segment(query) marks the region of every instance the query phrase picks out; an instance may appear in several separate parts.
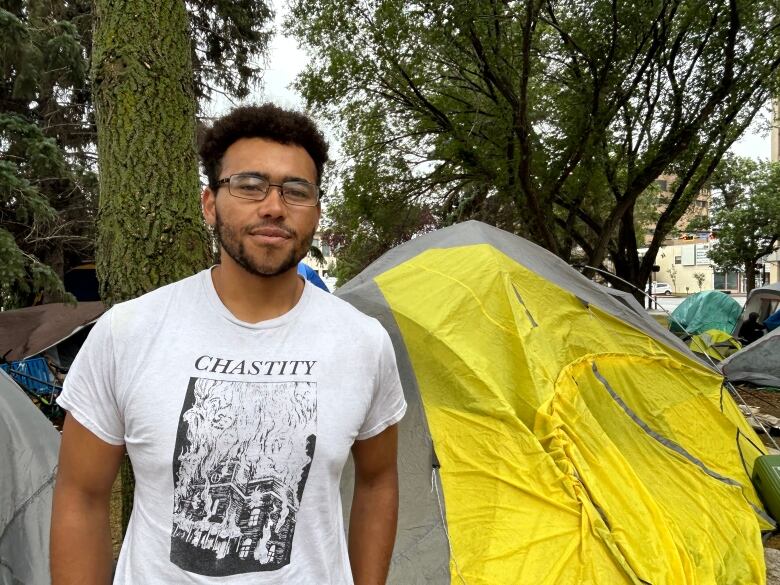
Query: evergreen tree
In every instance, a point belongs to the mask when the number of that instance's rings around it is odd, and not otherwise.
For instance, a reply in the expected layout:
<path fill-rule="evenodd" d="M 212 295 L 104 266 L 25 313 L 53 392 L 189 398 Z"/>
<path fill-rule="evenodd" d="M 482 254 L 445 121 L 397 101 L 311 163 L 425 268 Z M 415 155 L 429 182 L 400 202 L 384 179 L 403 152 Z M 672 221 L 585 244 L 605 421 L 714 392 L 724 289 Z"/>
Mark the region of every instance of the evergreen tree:
<path fill-rule="evenodd" d="M 0 231 L 0 306 L 5 309 L 66 298 L 61 280 L 64 272 L 81 258 L 91 256 L 94 244 L 95 179 L 90 127 L 86 53 L 83 44 L 88 2 L 56 3 L 31 0 L 0 2 L 0 28 L 4 37 L 0 54 Z"/>

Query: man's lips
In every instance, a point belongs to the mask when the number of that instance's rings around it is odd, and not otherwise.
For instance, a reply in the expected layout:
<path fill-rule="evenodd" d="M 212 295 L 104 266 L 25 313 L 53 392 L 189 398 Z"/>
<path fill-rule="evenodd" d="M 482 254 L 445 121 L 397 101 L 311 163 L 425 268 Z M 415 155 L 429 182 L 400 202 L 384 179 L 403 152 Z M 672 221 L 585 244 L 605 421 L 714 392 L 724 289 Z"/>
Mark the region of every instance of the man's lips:
<path fill-rule="evenodd" d="M 269 238 L 280 238 L 287 239 L 292 238 L 292 234 L 288 231 L 280 228 L 266 227 L 261 228 L 257 228 L 250 231 L 250 235 L 255 236 L 259 236 Z"/>

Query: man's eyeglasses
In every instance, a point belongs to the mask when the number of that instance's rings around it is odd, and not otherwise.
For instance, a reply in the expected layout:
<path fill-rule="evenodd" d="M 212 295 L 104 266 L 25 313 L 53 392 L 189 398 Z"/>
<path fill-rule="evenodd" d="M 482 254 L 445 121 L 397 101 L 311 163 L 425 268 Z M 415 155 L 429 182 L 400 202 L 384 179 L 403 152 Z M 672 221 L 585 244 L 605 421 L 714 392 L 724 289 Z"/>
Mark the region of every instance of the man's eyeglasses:
<path fill-rule="evenodd" d="M 262 201 L 268 196 L 271 187 L 278 187 L 284 202 L 289 205 L 315 207 L 319 200 L 320 190 L 317 185 L 304 181 L 287 181 L 281 184 L 275 184 L 260 176 L 251 174 L 235 174 L 217 181 L 217 185 L 228 185 L 230 194 L 234 197 L 256 201 Z"/>

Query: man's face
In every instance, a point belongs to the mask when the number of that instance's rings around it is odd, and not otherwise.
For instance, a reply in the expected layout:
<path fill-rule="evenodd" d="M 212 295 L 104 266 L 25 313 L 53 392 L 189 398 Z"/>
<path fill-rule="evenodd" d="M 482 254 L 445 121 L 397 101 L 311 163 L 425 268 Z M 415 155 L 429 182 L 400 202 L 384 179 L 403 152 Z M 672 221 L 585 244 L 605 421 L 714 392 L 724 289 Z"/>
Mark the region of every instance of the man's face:
<path fill-rule="evenodd" d="M 254 201 L 231 196 L 227 185 L 221 185 L 217 195 L 208 188 L 203 193 L 203 208 L 206 222 L 215 227 L 221 250 L 221 263 L 233 262 L 251 274 L 262 276 L 275 276 L 297 268 L 297 264 L 308 253 L 320 216 L 320 206 L 312 207 L 288 205 L 282 199 L 278 188 L 272 186 L 264 201 Z M 318 182 L 315 163 L 304 148 L 294 145 L 286 145 L 260 138 L 245 138 L 235 142 L 226 151 L 222 159 L 220 179 L 239 173 L 257 174 L 267 178 L 271 183 L 280 184 L 286 181 L 302 180 L 312 183 Z"/>

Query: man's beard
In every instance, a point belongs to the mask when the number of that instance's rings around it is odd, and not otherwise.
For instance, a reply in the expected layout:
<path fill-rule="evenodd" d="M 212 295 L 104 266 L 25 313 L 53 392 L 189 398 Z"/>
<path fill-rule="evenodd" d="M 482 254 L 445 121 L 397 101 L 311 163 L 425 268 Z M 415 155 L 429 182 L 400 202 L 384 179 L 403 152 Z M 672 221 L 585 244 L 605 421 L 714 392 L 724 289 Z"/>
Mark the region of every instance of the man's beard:
<path fill-rule="evenodd" d="M 272 277 L 284 273 L 297 266 L 300 261 L 305 257 L 311 246 L 316 228 L 304 237 L 300 238 L 297 232 L 288 226 L 273 222 L 264 222 L 243 228 L 240 234 L 230 226 L 222 223 L 219 213 L 216 213 L 216 220 L 215 229 L 218 242 L 222 249 L 240 266 L 253 275 L 264 277 Z M 265 262 L 258 259 L 252 259 L 246 252 L 246 248 L 242 239 L 239 235 L 248 235 L 250 231 L 261 227 L 272 227 L 281 228 L 288 232 L 295 244 L 287 255 L 280 261 L 273 263 L 269 260 Z"/>

